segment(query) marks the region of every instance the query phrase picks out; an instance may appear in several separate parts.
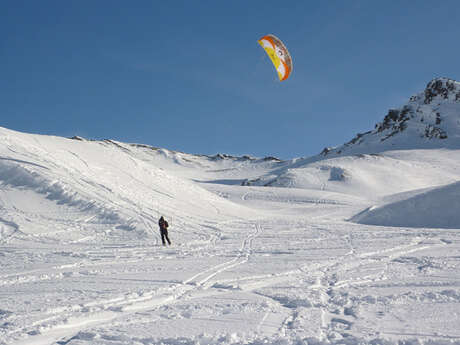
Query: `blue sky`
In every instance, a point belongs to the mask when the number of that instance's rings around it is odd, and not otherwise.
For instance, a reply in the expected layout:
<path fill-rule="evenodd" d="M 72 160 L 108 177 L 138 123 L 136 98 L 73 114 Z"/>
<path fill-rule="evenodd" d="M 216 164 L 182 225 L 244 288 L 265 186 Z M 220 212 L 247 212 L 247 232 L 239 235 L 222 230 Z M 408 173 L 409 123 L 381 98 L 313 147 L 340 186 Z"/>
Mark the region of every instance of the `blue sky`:
<path fill-rule="evenodd" d="M 19 131 L 64 136 L 78 135 L 93 139 L 109 138 L 126 142 L 136 142 L 190 153 L 209 154 L 222 153 L 261 156 L 273 155 L 284 159 L 314 155 L 325 147 L 340 145 L 358 133 L 372 129 L 391 107 L 399 107 L 413 94 L 422 90 L 432 78 L 443 76 L 459 80 L 459 43 L 460 1 L 440 1 L 227 1 L 39 1 L 3 0 L 0 6 L 0 126 Z M 281 84 L 268 58 L 256 40 L 269 32 L 284 40 L 293 58 L 294 70 L 290 79 Z"/>

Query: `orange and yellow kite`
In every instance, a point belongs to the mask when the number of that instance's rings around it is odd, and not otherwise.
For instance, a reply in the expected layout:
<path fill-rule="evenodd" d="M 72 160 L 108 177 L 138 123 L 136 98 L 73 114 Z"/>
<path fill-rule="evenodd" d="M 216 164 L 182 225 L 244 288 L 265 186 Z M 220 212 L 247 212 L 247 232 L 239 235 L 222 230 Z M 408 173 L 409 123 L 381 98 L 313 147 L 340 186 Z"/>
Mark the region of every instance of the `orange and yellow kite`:
<path fill-rule="evenodd" d="M 273 35 L 269 34 L 261 38 L 258 42 L 263 48 L 266 52 L 270 58 L 277 71 L 280 81 L 284 81 L 288 78 L 292 71 L 292 60 L 290 55 L 287 49 L 280 39 Z"/>

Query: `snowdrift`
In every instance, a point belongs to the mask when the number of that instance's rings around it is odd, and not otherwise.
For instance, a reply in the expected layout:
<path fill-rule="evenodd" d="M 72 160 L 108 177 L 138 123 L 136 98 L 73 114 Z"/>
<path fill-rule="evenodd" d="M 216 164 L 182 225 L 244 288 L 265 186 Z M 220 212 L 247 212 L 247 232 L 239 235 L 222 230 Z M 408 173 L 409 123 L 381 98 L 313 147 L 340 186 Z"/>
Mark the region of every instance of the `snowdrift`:
<path fill-rule="evenodd" d="M 439 228 L 449 228 L 460 229 L 460 182 L 456 182 L 442 187 L 433 188 L 425 191 L 410 193 L 418 195 L 408 197 L 402 200 L 390 202 L 377 207 L 373 206 L 355 216 L 350 220 L 361 224 L 400 227 Z"/>

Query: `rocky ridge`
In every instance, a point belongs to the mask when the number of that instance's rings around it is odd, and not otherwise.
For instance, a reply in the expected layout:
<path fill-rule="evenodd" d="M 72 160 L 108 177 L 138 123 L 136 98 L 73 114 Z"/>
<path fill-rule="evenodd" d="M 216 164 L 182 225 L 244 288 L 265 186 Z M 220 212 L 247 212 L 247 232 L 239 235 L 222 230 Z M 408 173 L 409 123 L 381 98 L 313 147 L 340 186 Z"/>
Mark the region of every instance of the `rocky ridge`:
<path fill-rule="evenodd" d="M 339 155 L 343 153 L 375 153 L 391 149 L 400 149 L 420 148 L 420 146 L 436 146 L 459 143 L 460 133 L 460 83 L 454 80 L 446 78 L 436 78 L 429 82 L 425 90 L 411 97 L 408 102 L 399 108 L 390 109 L 382 122 L 376 124 L 374 129 L 364 133 L 358 133 L 353 139 L 341 146 L 333 148 L 326 148 L 321 152 L 321 156 Z"/>

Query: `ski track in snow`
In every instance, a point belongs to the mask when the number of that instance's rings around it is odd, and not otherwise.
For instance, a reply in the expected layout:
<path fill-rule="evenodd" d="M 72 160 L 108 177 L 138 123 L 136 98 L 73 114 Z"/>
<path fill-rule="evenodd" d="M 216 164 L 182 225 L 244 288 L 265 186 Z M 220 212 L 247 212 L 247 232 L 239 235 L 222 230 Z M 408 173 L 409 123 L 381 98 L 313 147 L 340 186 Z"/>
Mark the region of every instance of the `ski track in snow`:
<path fill-rule="evenodd" d="M 48 317 L 34 322 L 28 334 L 34 334 L 33 329 L 40 328 L 47 329 L 41 332 L 46 333 L 42 337 L 38 335 L 34 337 L 34 343 L 38 344 L 45 343 L 51 338 L 56 337 L 64 338 L 68 337 L 67 333 L 72 334 L 87 327 L 110 322 L 119 317 L 121 313 L 124 317 L 128 314 L 151 309 L 167 303 L 173 303 L 182 298 L 193 299 L 193 290 L 205 290 L 211 287 L 213 283 L 207 283 L 215 276 L 227 270 L 243 264 L 247 261 L 251 252 L 252 242 L 260 232 L 260 225 L 255 223 L 254 230 L 243 241 L 235 258 L 207 269 L 179 283 L 173 283 L 166 288 L 158 291 L 145 291 L 140 295 L 136 294 L 127 298 L 123 297 L 93 302 L 82 305 L 71 305 L 47 312 Z M 26 277 L 14 277 L 14 283 L 32 282 L 36 279 L 55 279 L 67 276 L 63 273 L 44 277 L 37 275 Z M 16 333 L 24 330 L 11 330 L 6 337 L 15 337 Z M 53 326 L 48 326 L 49 322 L 53 322 Z M 25 340 L 25 344 L 31 340 Z M 23 344 L 20 340 L 17 344 Z M 134 263 L 129 261 L 125 264 Z M 57 267 L 60 269 L 65 267 Z"/>
<path fill-rule="evenodd" d="M 343 292 L 353 288 L 374 285 L 390 279 L 387 272 L 392 262 L 410 262 L 407 257 L 421 251 L 428 251 L 452 245 L 452 240 L 440 239 L 413 235 L 407 243 L 381 249 L 364 251 L 353 243 L 354 232 L 336 233 L 327 228 L 318 228 L 330 238 L 340 241 L 343 247 L 343 255 L 333 259 L 322 260 L 314 264 L 310 263 L 298 265 L 292 269 L 275 273 L 248 275 L 236 279 L 218 278 L 222 273 L 236 269 L 249 261 L 251 256 L 258 252 L 253 243 L 265 232 L 260 222 L 254 222 L 251 231 L 247 231 L 238 249 L 225 254 L 234 256 L 231 259 L 212 265 L 181 281 L 165 280 L 166 286 L 150 290 L 134 291 L 106 299 L 49 309 L 34 316 L 30 313 L 22 318 L 8 314 L 6 332 L 2 335 L 3 339 L 17 339 L 4 344 L 29 344 L 32 339 L 34 344 L 71 344 L 73 339 L 78 339 L 82 331 L 116 324 L 130 315 L 134 316 L 144 311 L 151 313 L 165 305 L 169 306 L 180 303 L 191 303 L 194 299 L 223 295 L 235 290 L 242 291 L 265 299 L 276 310 L 287 310 L 285 319 L 280 325 L 278 331 L 282 338 L 295 340 L 299 331 L 296 325 L 302 322 L 306 308 L 320 310 L 320 324 L 317 332 L 319 340 L 332 342 L 338 338 L 349 337 L 356 319 L 355 312 L 362 300 L 352 299 Z M 56 281 L 86 274 L 104 274 L 104 267 L 111 267 L 114 258 L 123 260 L 123 265 L 127 266 L 138 263 L 154 262 L 162 259 L 157 256 L 148 257 L 153 249 L 149 247 L 129 246 L 122 245 L 105 247 L 76 254 L 84 259 L 71 264 L 59 265 L 47 268 L 0 276 L 2 285 L 18 285 L 35 283 L 43 280 Z M 263 289 L 294 280 L 312 281 L 305 288 L 316 292 L 318 297 L 316 301 L 289 300 L 263 293 Z M 263 332 L 264 326 L 271 314 L 270 310 L 263 313 L 255 328 L 257 334 Z M 375 272 L 354 278 L 340 279 L 356 272 L 364 272 L 367 266 L 378 266 Z M 218 235 L 212 240 L 208 237 L 208 246 L 215 246 Z M 8 325 L 23 324 L 19 329 Z M 122 275 L 123 271 L 118 267 L 115 272 Z M 231 223 L 226 223 L 225 228 L 231 228 Z M 184 247 L 175 251 L 177 256 Z M 35 320 L 27 325 L 28 320 Z M 240 222 L 239 227 L 246 225 Z M 314 243 L 320 240 L 312 239 Z"/>
<path fill-rule="evenodd" d="M 16 223 L 8 221 L 4 219 L 0 218 L 0 243 L 6 243 L 19 231 L 19 227 Z"/>

